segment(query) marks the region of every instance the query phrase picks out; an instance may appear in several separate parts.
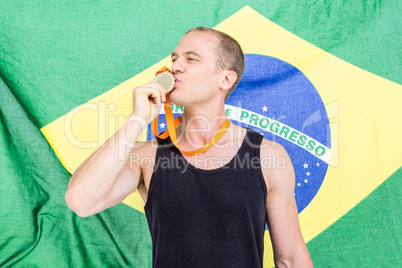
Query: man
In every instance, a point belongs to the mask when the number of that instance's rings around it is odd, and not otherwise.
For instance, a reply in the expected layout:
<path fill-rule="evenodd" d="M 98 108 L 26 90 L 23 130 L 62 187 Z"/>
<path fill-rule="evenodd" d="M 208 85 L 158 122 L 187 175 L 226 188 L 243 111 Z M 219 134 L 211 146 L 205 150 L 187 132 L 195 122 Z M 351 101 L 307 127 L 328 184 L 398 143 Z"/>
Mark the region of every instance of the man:
<path fill-rule="evenodd" d="M 226 119 L 224 101 L 240 81 L 244 67 L 244 57 L 240 47 L 234 39 L 216 30 L 199 27 L 190 30 L 181 40 L 173 53 L 171 70 L 175 77 L 174 89 L 170 95 L 171 102 L 184 107 L 183 123 L 176 128 L 179 149 L 173 146 L 170 138 L 143 142 L 135 142 L 140 134 L 158 114 L 162 103 L 166 100 L 167 89 L 152 81 L 133 90 L 133 112 L 121 129 L 83 163 L 71 177 L 65 197 L 68 206 L 81 217 L 90 216 L 119 203 L 137 187 L 145 203 L 145 210 L 151 233 L 153 245 L 153 266 L 158 267 L 262 267 L 263 249 L 263 239 L 266 222 L 269 226 L 276 267 L 312 267 L 312 263 L 300 231 L 294 194 L 295 176 L 291 162 L 284 148 L 278 144 L 264 139 L 254 131 L 231 124 L 216 144 L 204 153 L 192 155 L 183 152 L 196 150 L 209 142 L 221 128 Z M 280 168 L 264 165 L 264 159 L 276 157 L 285 163 Z"/>

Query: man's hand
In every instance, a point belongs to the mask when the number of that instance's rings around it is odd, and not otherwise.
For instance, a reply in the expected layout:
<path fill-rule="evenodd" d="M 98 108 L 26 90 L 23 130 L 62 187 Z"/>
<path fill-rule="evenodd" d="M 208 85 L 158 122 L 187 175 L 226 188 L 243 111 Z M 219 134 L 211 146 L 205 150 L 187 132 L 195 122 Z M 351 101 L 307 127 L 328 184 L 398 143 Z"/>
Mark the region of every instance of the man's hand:
<path fill-rule="evenodd" d="M 167 90 L 159 84 L 154 81 L 150 81 L 149 83 L 133 89 L 132 93 L 133 97 L 133 115 L 138 115 L 146 119 L 148 123 L 158 116 L 161 109 L 162 104 L 166 99 Z"/>

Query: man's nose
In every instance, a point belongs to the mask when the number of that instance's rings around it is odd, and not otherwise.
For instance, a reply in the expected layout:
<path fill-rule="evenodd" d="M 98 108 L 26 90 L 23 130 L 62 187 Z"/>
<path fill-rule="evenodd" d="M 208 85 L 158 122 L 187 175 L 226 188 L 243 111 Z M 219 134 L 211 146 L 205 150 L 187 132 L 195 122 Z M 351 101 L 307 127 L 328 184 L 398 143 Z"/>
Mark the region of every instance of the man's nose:
<path fill-rule="evenodd" d="M 171 67 L 172 74 L 173 73 L 179 73 L 183 72 L 185 68 L 184 67 L 183 63 L 180 59 L 176 59 L 173 63 Z"/>

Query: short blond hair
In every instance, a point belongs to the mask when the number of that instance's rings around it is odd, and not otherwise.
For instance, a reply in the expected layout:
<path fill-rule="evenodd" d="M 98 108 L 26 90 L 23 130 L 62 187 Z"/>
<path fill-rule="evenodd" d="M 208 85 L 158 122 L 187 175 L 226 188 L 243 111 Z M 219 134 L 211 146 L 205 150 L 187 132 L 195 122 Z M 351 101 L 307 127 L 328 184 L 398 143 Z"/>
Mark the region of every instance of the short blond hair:
<path fill-rule="evenodd" d="M 227 70 L 232 70 L 237 74 L 237 78 L 233 85 L 229 90 L 225 98 L 225 102 L 228 97 L 233 91 L 236 87 L 240 81 L 244 71 L 245 61 L 243 52 L 238 42 L 232 37 L 227 34 L 217 30 L 211 28 L 201 27 L 195 27 L 186 32 L 186 34 L 193 32 L 202 32 L 209 33 L 215 35 L 218 39 L 217 57 L 216 66 L 218 71 Z"/>

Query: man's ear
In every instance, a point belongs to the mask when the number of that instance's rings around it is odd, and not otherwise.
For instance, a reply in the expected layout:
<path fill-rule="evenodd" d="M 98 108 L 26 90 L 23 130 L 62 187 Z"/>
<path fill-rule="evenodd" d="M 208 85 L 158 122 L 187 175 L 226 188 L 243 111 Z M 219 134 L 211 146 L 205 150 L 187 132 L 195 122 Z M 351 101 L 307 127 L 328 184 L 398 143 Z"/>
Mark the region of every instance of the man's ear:
<path fill-rule="evenodd" d="M 232 87 L 235 82 L 237 78 L 237 73 L 231 70 L 227 70 L 223 72 L 222 73 L 222 77 L 220 85 L 220 89 L 221 88 L 225 90 L 229 90 Z"/>

